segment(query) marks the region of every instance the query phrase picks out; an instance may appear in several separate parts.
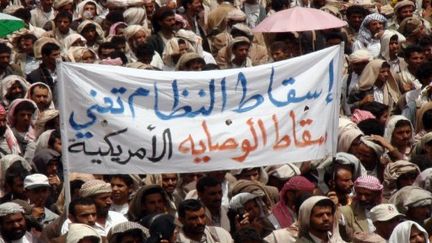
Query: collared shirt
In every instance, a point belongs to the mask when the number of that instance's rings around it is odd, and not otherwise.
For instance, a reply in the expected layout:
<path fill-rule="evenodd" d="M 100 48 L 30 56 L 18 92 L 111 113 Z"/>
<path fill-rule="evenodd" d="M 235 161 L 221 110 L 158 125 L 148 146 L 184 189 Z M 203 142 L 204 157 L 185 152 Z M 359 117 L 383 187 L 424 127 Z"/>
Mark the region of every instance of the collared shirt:
<path fill-rule="evenodd" d="M 317 237 L 311 233 L 309 233 L 309 235 L 314 242 L 317 243 L 329 242 L 330 237 L 331 239 L 331 234 L 332 233 L 328 232 L 328 239 L 325 241 L 324 241 L 321 239 Z"/>
<path fill-rule="evenodd" d="M 112 204 L 110 208 L 111 211 L 117 212 L 123 214 L 121 215 L 126 215 L 128 211 L 129 207 L 129 205 L 130 204 L 126 203 L 121 205 Z"/>
<path fill-rule="evenodd" d="M 117 212 L 111 211 L 109 211 L 108 214 L 105 225 L 103 226 L 97 223 L 92 227 L 97 231 L 99 235 L 103 236 L 107 236 L 108 233 L 111 228 L 115 225 L 128 221 L 122 214 Z M 72 222 L 68 218 L 63 224 L 61 229 L 61 233 L 62 235 L 67 233 L 69 229 L 69 226 Z"/>

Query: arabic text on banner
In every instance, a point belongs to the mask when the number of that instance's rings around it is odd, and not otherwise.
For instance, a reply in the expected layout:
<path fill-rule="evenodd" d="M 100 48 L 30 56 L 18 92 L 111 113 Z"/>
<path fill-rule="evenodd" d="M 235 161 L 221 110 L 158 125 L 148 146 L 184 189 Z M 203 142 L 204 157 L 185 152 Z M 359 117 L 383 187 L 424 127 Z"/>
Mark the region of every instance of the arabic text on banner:
<path fill-rule="evenodd" d="M 59 91 L 62 126 L 62 140 L 64 148 L 64 159 L 71 171 L 102 174 L 190 172 L 234 169 L 319 159 L 335 152 L 342 61 L 341 46 L 335 46 L 314 53 L 280 62 L 250 68 L 196 72 L 164 72 L 124 68 L 104 65 L 61 63 L 59 67 Z"/>

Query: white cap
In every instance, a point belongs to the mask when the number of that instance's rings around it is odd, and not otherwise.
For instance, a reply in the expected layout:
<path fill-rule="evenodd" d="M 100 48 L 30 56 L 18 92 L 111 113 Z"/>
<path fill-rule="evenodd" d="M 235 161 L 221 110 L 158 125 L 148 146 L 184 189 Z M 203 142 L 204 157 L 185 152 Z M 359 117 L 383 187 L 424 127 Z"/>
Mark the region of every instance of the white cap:
<path fill-rule="evenodd" d="M 399 213 L 395 205 L 391 204 L 381 204 L 372 208 L 370 212 L 370 217 L 373 222 L 380 221 L 387 221 L 392 219 L 398 216 L 406 216 L 403 214 Z"/>
<path fill-rule="evenodd" d="M 42 174 L 32 174 L 27 176 L 26 176 L 24 180 L 24 188 L 29 190 L 40 187 L 50 187 L 49 180 L 48 182 L 48 177 Z"/>

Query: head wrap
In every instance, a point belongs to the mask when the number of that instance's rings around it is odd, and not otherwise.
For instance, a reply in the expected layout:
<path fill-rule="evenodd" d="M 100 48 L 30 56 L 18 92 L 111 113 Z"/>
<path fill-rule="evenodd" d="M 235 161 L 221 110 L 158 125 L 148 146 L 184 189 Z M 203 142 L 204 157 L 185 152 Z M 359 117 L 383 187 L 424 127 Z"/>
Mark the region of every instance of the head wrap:
<path fill-rule="evenodd" d="M 381 47 L 380 53 L 382 57 L 383 58 L 388 62 L 390 61 L 389 46 L 391 38 L 396 35 L 398 43 L 401 43 L 406 41 L 406 38 L 400 33 L 394 30 L 390 30 L 388 29 L 387 31 L 386 29 L 380 39 Z"/>
<path fill-rule="evenodd" d="M 391 203 L 395 205 L 399 212 L 406 214 L 410 207 L 418 207 L 430 205 L 432 204 L 432 196 L 431 192 L 425 190 L 417 186 L 405 186 L 399 190 L 389 199 L 389 203 Z"/>
<path fill-rule="evenodd" d="M 69 4 L 73 4 L 73 0 L 55 0 L 53 6 L 54 9 L 57 10 L 58 10 L 63 7 Z"/>
<path fill-rule="evenodd" d="M 97 237 L 101 242 L 101 238 L 100 236 L 95 229 L 88 225 L 84 224 L 83 224 L 74 223 L 69 225 L 69 230 L 66 237 L 66 243 L 79 243 L 83 238 L 92 236 Z"/>
<path fill-rule="evenodd" d="M 299 228 L 299 238 L 304 236 L 308 237 L 310 225 L 310 218 L 313 208 L 318 202 L 323 201 L 325 200 L 330 202 L 333 203 L 328 197 L 322 196 L 312 196 L 304 201 L 301 205 L 300 207 L 298 220 Z M 333 220 L 333 225 L 332 234 L 331 238 L 329 242 L 343 242 L 339 234 L 338 224 L 338 220 Z M 334 204 L 333 209 L 333 214 L 336 206 Z"/>
<path fill-rule="evenodd" d="M 374 13 L 366 16 L 361 24 L 358 35 L 357 39 L 366 45 L 370 43 L 374 37 L 373 38 L 372 34 L 369 29 L 369 23 L 373 21 L 378 21 L 384 24 L 384 30 L 386 27 L 387 21 L 386 17 L 378 13 Z"/>
<path fill-rule="evenodd" d="M 360 49 L 353 52 L 353 53 L 349 55 L 349 59 L 348 57 L 350 63 L 357 63 L 369 61 L 373 59 L 373 57 L 371 53 L 366 49 Z"/>
<path fill-rule="evenodd" d="M 133 8 L 128 8 L 123 14 L 125 21 L 127 24 L 128 25 L 140 25 L 147 26 L 147 21 L 146 10 L 141 7 L 131 7 Z"/>
<path fill-rule="evenodd" d="M 84 29 L 89 25 L 91 25 L 95 26 L 96 32 L 98 36 L 97 39 L 97 41 L 102 42 L 104 39 L 104 32 L 102 28 L 97 22 L 89 20 L 85 20 L 79 24 L 77 28 L 77 31 L 80 35 Z"/>
<path fill-rule="evenodd" d="M 272 212 L 280 224 L 281 228 L 285 228 L 290 226 L 296 220 L 292 216 L 286 204 L 286 193 L 289 191 L 298 191 L 311 192 L 315 189 L 315 185 L 303 176 L 294 176 L 286 182 L 280 192 L 279 197 L 279 202 L 273 207 Z"/>
<path fill-rule="evenodd" d="M 127 222 L 120 223 L 113 226 L 109 231 L 107 237 L 108 243 L 115 243 L 119 242 L 120 239 L 119 239 L 122 234 L 126 232 L 133 231 L 137 231 L 141 234 L 144 241 L 145 241 L 149 234 L 149 231 L 139 223 L 127 221 Z"/>
<path fill-rule="evenodd" d="M 92 16 L 93 18 L 91 19 L 93 19 L 102 13 L 103 11 L 102 7 L 95 1 L 93 0 L 85 0 L 81 2 L 76 6 L 76 10 L 74 14 L 74 19 L 85 19 L 85 17 L 83 15 L 84 11 L 84 7 L 87 3 L 91 3 L 95 5 L 96 11 L 96 16 Z"/>
<path fill-rule="evenodd" d="M 356 124 L 349 119 L 347 118 L 339 118 L 338 137 L 337 151 L 340 152 L 348 152 L 350 148 L 353 141 L 357 138 L 363 135 L 363 132 L 358 128 Z"/>
<path fill-rule="evenodd" d="M 375 153 L 378 158 L 379 158 L 383 155 L 385 151 L 383 147 L 377 143 L 369 136 L 364 136 L 360 138 L 361 142 L 362 142 L 368 147 L 374 150 Z"/>
<path fill-rule="evenodd" d="M 138 25 L 129 25 L 128 27 L 124 29 L 123 35 L 124 35 L 127 41 L 128 41 L 136 34 L 140 31 L 143 31 L 146 35 L 147 37 L 150 36 L 150 31 L 146 28 L 144 26 Z"/>
<path fill-rule="evenodd" d="M 398 30 L 401 34 L 407 37 L 409 36 L 420 29 L 423 25 L 423 24 L 422 20 L 418 17 L 414 16 L 410 17 L 407 17 L 401 22 L 399 27 Z"/>
<path fill-rule="evenodd" d="M 91 48 L 83 47 L 71 47 L 68 52 L 67 56 L 67 60 L 74 63 L 78 63 L 82 61 L 82 58 L 85 52 L 91 52 L 94 57 L 96 62 L 96 59 L 97 55 Z"/>
<path fill-rule="evenodd" d="M 242 21 L 246 21 L 246 14 L 242 11 L 239 9 L 234 9 L 230 11 L 229 11 L 226 16 L 226 20 Z"/>
<path fill-rule="evenodd" d="M 363 110 L 357 109 L 355 109 L 351 117 L 351 120 L 355 123 L 357 124 L 362 121 L 369 119 L 374 119 L 376 118 L 371 112 Z"/>
<path fill-rule="evenodd" d="M 413 135 L 414 136 L 414 130 L 412 125 L 410 121 L 405 116 L 399 115 L 394 115 L 390 117 L 387 123 L 384 133 L 384 138 L 391 143 L 394 130 L 397 123 L 398 122 L 402 120 L 405 120 L 409 122 L 411 126 Z M 413 141 L 414 137 L 412 139 Z"/>
<path fill-rule="evenodd" d="M 0 217 L 3 217 L 11 214 L 20 213 L 24 213 L 24 211 L 23 207 L 16 203 L 12 202 L 5 202 L 7 203 L 0 204 Z"/>
<path fill-rule="evenodd" d="M 388 193 L 392 194 L 396 189 L 397 183 L 396 183 L 398 178 L 402 175 L 408 173 L 414 172 L 418 175 L 420 172 L 420 170 L 418 166 L 408 161 L 402 160 L 398 160 L 398 161 L 391 163 L 389 163 L 386 167 L 384 171 L 384 181 L 383 183 L 385 187 L 386 191 L 386 195 L 388 195 Z"/>
<path fill-rule="evenodd" d="M 264 196 L 264 193 L 261 194 L 261 195 L 249 193 L 250 192 L 243 192 L 236 195 L 231 198 L 229 207 L 232 209 L 237 210 L 244 207 L 244 204 L 251 200 Z"/>
<path fill-rule="evenodd" d="M 20 76 L 16 75 L 9 75 L 2 79 L 0 84 L 1 86 L 1 91 L 2 103 L 7 106 L 9 105 L 11 101 L 10 101 L 6 98 L 6 94 L 8 93 L 10 88 L 17 82 L 22 86 L 24 94 L 25 94 L 30 86 L 30 84 L 27 80 Z"/>
<path fill-rule="evenodd" d="M 414 226 L 422 232 L 424 236 L 425 240 L 426 243 L 429 243 L 429 238 L 428 234 L 424 228 L 416 222 L 408 220 L 400 223 L 394 228 L 390 237 L 388 243 L 393 243 L 410 242 L 410 239 L 412 226 Z"/>
<path fill-rule="evenodd" d="M 178 44 L 178 42 L 180 38 L 174 37 L 167 41 L 162 56 L 164 63 L 166 66 L 174 68 L 176 64 L 172 58 L 173 55 L 180 54 L 180 48 Z M 195 50 L 189 41 L 185 40 L 184 40 L 186 44 L 187 48 L 186 52 L 195 52 Z"/>
<path fill-rule="evenodd" d="M 422 171 L 417 177 L 414 183 L 413 182 L 413 186 L 417 186 L 422 188 L 430 192 L 432 192 L 432 168 L 428 168 L 428 169 Z"/>
<path fill-rule="evenodd" d="M 249 26 L 243 23 L 238 23 L 232 26 L 232 30 L 234 30 L 235 29 L 240 31 L 246 35 L 246 37 L 251 38 L 253 37 L 253 33 L 251 29 L 250 27 L 249 29 Z"/>
<path fill-rule="evenodd" d="M 54 38 L 46 37 L 42 37 L 40 38 L 34 42 L 33 46 L 34 56 L 35 58 L 40 59 L 42 58 L 42 49 L 44 45 L 48 43 L 52 43 L 57 45 L 60 47 L 61 47 L 60 43 L 55 39 Z"/>
<path fill-rule="evenodd" d="M 26 93 L 24 97 L 26 99 L 31 99 L 31 95 L 33 91 L 36 86 L 44 86 L 48 91 L 48 98 L 47 96 L 48 101 L 50 104 L 48 108 L 49 109 L 55 109 L 54 103 L 53 101 L 53 97 L 51 89 L 47 84 L 40 82 L 36 82 L 32 84 L 28 87 L 28 88 Z"/>
<path fill-rule="evenodd" d="M 415 5 L 413 1 L 409 0 L 403 0 L 398 2 L 397 2 L 395 6 L 394 5 L 394 9 L 396 13 L 402 8 L 408 6 L 412 6 L 414 11 L 415 9 Z"/>
<path fill-rule="evenodd" d="M 198 54 L 194 52 L 190 52 L 183 54 L 178 61 L 176 67 L 176 71 L 185 71 L 186 65 L 190 62 L 194 60 L 198 60 L 204 64 L 205 64 L 205 62 L 203 58 Z"/>
<path fill-rule="evenodd" d="M 59 110 L 49 109 L 42 112 L 40 112 L 35 123 L 35 136 L 38 137 L 39 137 L 40 134 L 45 131 L 45 126 L 47 122 L 57 118 L 58 117 L 59 117 Z"/>
<path fill-rule="evenodd" d="M 381 191 L 383 190 L 383 186 L 377 178 L 373 176 L 367 175 L 363 176 L 361 176 L 355 180 L 354 184 L 354 188 L 362 188 L 367 189 L 373 191 Z"/>
<path fill-rule="evenodd" d="M 127 28 L 128 24 L 124 22 L 118 22 L 112 25 L 111 26 L 109 29 L 109 36 L 111 36 L 112 37 L 117 35 L 117 33 L 116 29 L 120 26 L 124 26 L 124 28 Z"/>
<path fill-rule="evenodd" d="M 112 191 L 111 185 L 109 183 L 103 182 L 105 181 L 94 179 L 96 180 L 91 180 L 84 183 L 81 188 L 79 192 L 80 196 L 83 197 L 90 197 L 98 194 L 105 193 L 111 193 Z"/>
<path fill-rule="evenodd" d="M 33 159 L 33 162 L 35 165 L 37 172 L 40 173 L 47 175 L 47 168 L 49 163 L 54 160 L 58 162 L 60 162 L 60 154 L 56 151 L 52 149 L 47 148 L 41 150 L 36 153 Z"/>
<path fill-rule="evenodd" d="M 63 41 L 63 48 L 62 48 L 64 52 L 68 52 L 66 51 L 70 49 L 69 48 L 73 46 L 73 45 L 76 41 L 81 40 L 84 44 L 88 41 L 81 35 L 76 33 L 75 33 L 68 35 Z"/>
<path fill-rule="evenodd" d="M 273 176 L 281 180 L 287 180 L 293 177 L 293 176 L 300 175 L 301 173 L 298 167 L 292 163 L 285 163 L 287 164 L 279 165 L 269 166 L 265 168 L 265 170 L 269 176 Z"/>

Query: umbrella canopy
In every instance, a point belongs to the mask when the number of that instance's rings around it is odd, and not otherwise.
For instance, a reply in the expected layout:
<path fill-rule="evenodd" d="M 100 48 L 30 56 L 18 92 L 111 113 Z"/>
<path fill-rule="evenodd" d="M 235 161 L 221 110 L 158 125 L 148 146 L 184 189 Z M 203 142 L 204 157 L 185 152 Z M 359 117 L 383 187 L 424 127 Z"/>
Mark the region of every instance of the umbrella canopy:
<path fill-rule="evenodd" d="M 347 25 L 347 23 L 328 13 L 318 9 L 310 8 L 299 7 L 295 7 L 281 11 L 280 11 L 266 18 L 258 25 L 253 29 L 253 32 L 283 32 L 304 31 L 319 30 L 324 29 L 339 28 Z"/>
<path fill-rule="evenodd" d="M 0 37 L 5 37 L 9 34 L 13 33 L 13 32 L 25 27 L 25 25 L 24 21 L 20 19 L 10 15 L 6 14 L 0 13 Z"/>

